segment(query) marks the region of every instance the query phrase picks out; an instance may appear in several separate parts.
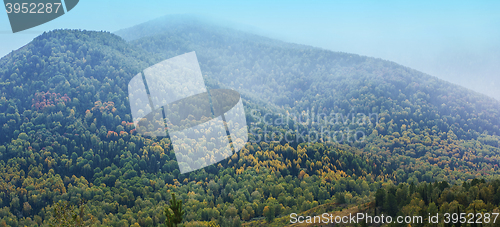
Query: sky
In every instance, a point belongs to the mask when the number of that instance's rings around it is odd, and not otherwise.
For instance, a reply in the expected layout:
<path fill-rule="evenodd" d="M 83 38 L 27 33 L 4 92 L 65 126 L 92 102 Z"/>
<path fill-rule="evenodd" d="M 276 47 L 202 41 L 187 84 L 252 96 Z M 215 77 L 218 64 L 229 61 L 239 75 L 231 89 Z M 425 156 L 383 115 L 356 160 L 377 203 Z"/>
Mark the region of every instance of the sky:
<path fill-rule="evenodd" d="M 500 100 L 500 12 L 500 1 L 430 1 L 426 0 L 416 1 L 323 1 L 263 0 L 251 1 L 195 1 L 143 0 L 139 1 L 119 0 L 81 0 L 73 10 L 52 21 L 19 33 L 12 33 L 6 12 L 0 14 L 0 57 L 21 47 L 43 32 L 61 28 L 111 31 L 112 32 L 167 15 L 176 14 L 189 14 L 202 16 L 230 23 L 247 31 L 289 42 L 309 45 L 335 51 L 352 53 L 389 60 L 474 90 Z"/>

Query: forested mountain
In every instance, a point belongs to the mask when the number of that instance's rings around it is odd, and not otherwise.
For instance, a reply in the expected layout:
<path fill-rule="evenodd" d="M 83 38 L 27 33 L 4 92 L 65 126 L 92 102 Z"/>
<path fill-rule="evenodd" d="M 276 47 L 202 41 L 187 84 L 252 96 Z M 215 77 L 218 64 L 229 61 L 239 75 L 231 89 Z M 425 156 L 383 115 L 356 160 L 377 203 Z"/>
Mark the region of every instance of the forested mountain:
<path fill-rule="evenodd" d="M 166 18 L 117 32 L 121 37 L 106 32 L 59 30 L 44 33 L 22 48 L 0 59 L 0 226 L 57 226 L 61 219 L 61 209 L 80 217 L 80 221 L 92 226 L 165 226 L 164 209 L 174 192 L 184 203 L 184 226 L 237 226 L 255 219 L 264 219 L 270 225 L 276 217 L 307 211 L 320 205 L 361 204 L 375 202 L 375 212 L 398 213 L 390 207 L 398 207 L 405 215 L 422 200 L 421 210 L 436 206 L 439 212 L 447 212 L 461 205 L 464 211 L 481 200 L 485 211 L 498 210 L 500 190 L 494 176 L 499 173 L 499 119 L 500 103 L 490 98 L 388 61 L 281 42 L 184 18 L 173 21 Z M 250 142 L 238 153 L 220 163 L 186 174 L 180 174 L 170 138 L 143 137 L 136 132 L 130 114 L 127 85 L 133 76 L 156 62 L 195 50 L 208 88 L 233 88 L 242 94 L 250 133 Z M 365 136 L 361 141 L 315 139 L 313 135 L 323 130 L 363 132 Z M 296 132 L 287 140 L 278 138 L 271 131 L 284 133 L 289 130 Z M 485 178 L 488 182 L 463 183 L 475 178 Z M 278 123 L 281 117 L 296 116 L 291 121 Z M 64 200 L 73 206 L 61 205 Z M 395 195 L 404 200 L 394 200 Z"/>
<path fill-rule="evenodd" d="M 352 145 L 374 155 L 383 155 L 381 163 L 388 159 L 401 160 L 410 171 L 430 170 L 430 166 L 423 168 L 419 165 L 434 164 L 452 171 L 456 168 L 464 172 L 477 171 L 486 167 L 476 165 L 477 161 L 486 163 L 488 172 L 498 164 L 498 147 L 500 119 L 500 102 L 488 97 L 389 61 L 356 55 L 285 43 L 229 29 L 220 28 L 194 19 L 177 21 L 167 17 L 117 32 L 135 46 L 167 58 L 190 51 L 196 51 L 205 77 L 238 91 L 255 102 L 268 104 L 282 110 L 271 110 L 278 115 L 301 115 L 307 129 L 320 133 L 322 128 L 331 132 L 351 130 L 355 132 L 364 132 L 366 140 Z M 279 116 L 266 118 L 267 123 L 258 125 L 260 129 L 272 126 Z M 378 116 L 378 122 L 372 117 L 367 124 L 359 124 L 364 116 L 368 116 Z M 448 172 L 442 180 L 452 180 L 457 178 L 456 173 Z M 252 108 L 264 111 L 262 105 Z M 412 166 L 412 162 L 420 162 L 418 167 Z M 402 169 L 397 165 L 391 169 Z M 260 119 L 252 118 L 250 122 Z"/>

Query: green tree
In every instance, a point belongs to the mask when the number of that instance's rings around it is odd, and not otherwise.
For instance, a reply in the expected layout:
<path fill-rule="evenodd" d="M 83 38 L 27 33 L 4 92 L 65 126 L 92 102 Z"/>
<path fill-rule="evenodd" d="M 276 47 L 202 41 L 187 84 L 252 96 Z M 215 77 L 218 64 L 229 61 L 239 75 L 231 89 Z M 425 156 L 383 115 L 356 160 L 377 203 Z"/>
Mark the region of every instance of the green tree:
<path fill-rule="evenodd" d="M 177 201 L 174 193 L 172 193 L 172 198 L 170 201 L 170 206 L 165 208 L 166 222 L 167 226 L 170 227 L 177 227 L 178 224 L 181 223 L 183 218 L 184 212 L 182 208 L 182 200 Z"/>
<path fill-rule="evenodd" d="M 396 198 L 394 194 L 390 192 L 387 192 L 386 197 L 383 204 L 383 208 L 389 215 L 394 216 L 396 215 L 397 211 L 398 211 Z"/>
<path fill-rule="evenodd" d="M 270 223 L 274 220 L 275 213 L 274 212 L 274 208 L 271 207 L 271 209 L 269 206 L 265 206 L 263 212 L 267 222 Z"/>
<path fill-rule="evenodd" d="M 381 206 L 383 205 L 385 198 L 386 193 L 384 189 L 382 188 L 381 188 L 377 190 L 375 196 L 375 202 L 376 206 L 380 207 Z"/>

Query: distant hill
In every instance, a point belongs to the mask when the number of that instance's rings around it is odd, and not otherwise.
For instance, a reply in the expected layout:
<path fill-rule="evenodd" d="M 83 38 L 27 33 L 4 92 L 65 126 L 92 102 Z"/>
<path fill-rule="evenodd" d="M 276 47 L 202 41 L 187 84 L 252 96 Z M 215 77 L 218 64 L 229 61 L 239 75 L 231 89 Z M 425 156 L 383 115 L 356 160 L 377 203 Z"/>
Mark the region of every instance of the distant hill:
<path fill-rule="evenodd" d="M 499 134 L 499 121 L 500 102 L 472 91 L 389 61 L 346 53 L 336 52 L 300 45 L 286 43 L 234 30 L 219 27 L 188 17 L 165 17 L 116 32 L 134 46 L 167 58 L 190 51 L 196 51 L 203 71 L 207 77 L 221 84 L 235 89 L 247 95 L 278 106 L 291 108 L 299 112 L 309 109 L 328 113 L 332 111 L 346 113 L 353 109 L 357 113 L 373 112 L 395 114 L 391 119 L 403 117 L 397 115 L 402 111 L 407 111 L 409 115 L 405 117 L 410 122 L 425 123 L 421 127 L 432 128 L 435 124 L 439 127 L 438 131 L 447 132 L 453 124 L 458 123 L 462 131 L 456 134 L 463 139 L 478 138 L 474 131 L 480 134 L 485 130 L 492 134 Z M 467 118 L 474 122 L 466 125 Z M 394 122 L 400 127 L 400 122 Z M 426 105 L 426 109 L 419 106 Z"/>
<path fill-rule="evenodd" d="M 335 52 L 306 46 L 286 43 L 230 29 L 218 27 L 192 18 L 179 21 L 171 17 L 165 17 L 116 32 L 132 45 L 165 58 L 196 50 L 204 75 L 222 86 L 233 88 L 255 101 L 281 109 L 278 113 L 303 113 L 308 116 L 338 113 L 347 119 L 348 114 L 378 114 L 380 118 L 379 124 L 360 126 L 350 120 L 343 124 L 332 125 L 320 120 L 310 126 L 319 132 L 322 125 L 330 131 L 350 129 L 366 132 L 368 143 L 357 143 L 353 145 L 373 153 L 381 153 L 408 156 L 435 160 L 442 165 L 463 166 L 467 161 L 460 159 L 471 150 L 486 149 L 487 156 L 495 157 L 492 163 L 498 164 L 498 143 L 500 132 L 500 101 L 392 62 L 348 53 Z M 446 154 L 450 159 L 437 161 L 443 154 L 440 150 L 451 150 L 441 143 L 452 137 L 460 148 Z M 490 147 L 479 146 L 475 140 Z"/>

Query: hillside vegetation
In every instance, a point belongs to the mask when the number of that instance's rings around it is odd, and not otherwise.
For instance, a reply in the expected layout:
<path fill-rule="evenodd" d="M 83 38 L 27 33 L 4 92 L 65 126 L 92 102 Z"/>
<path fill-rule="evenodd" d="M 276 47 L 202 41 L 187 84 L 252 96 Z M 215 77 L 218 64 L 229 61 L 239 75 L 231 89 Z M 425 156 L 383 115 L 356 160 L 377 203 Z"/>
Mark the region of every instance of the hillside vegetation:
<path fill-rule="evenodd" d="M 61 30 L 44 33 L 22 48 L 0 59 L 0 226 L 48 226 L 56 221 L 58 208 L 70 209 L 81 214 L 81 222 L 93 226 L 165 226 L 164 209 L 174 192 L 184 203 L 184 226 L 236 226 L 262 219 L 269 224 L 277 218 L 276 226 L 283 225 L 283 217 L 325 206 L 324 212 L 335 212 L 348 204 L 361 205 L 375 203 L 369 212 L 406 215 L 433 211 L 445 213 L 453 210 L 487 212 L 498 210 L 500 193 L 496 176 L 499 172 L 499 103 L 495 100 L 388 61 L 285 43 L 232 30 L 190 22 L 169 25 L 167 29 L 148 32 L 163 22 L 158 25 L 144 25 L 119 32 L 128 42 L 116 35 L 104 32 Z M 250 133 L 248 143 L 240 152 L 217 164 L 186 174 L 180 174 L 170 138 L 143 137 L 136 132 L 130 114 L 127 86 L 132 77 L 146 68 L 165 59 L 191 51 L 196 52 L 208 88 L 233 88 L 242 94 Z M 357 140 L 336 142 L 331 138 L 315 139 L 314 134 L 322 130 L 363 132 L 365 136 Z M 289 130 L 295 132 L 287 139 L 280 139 L 276 132 L 285 133 Z M 285 123 L 278 120 L 291 116 L 297 117 Z M 134 38 L 133 33 L 146 35 Z"/>

